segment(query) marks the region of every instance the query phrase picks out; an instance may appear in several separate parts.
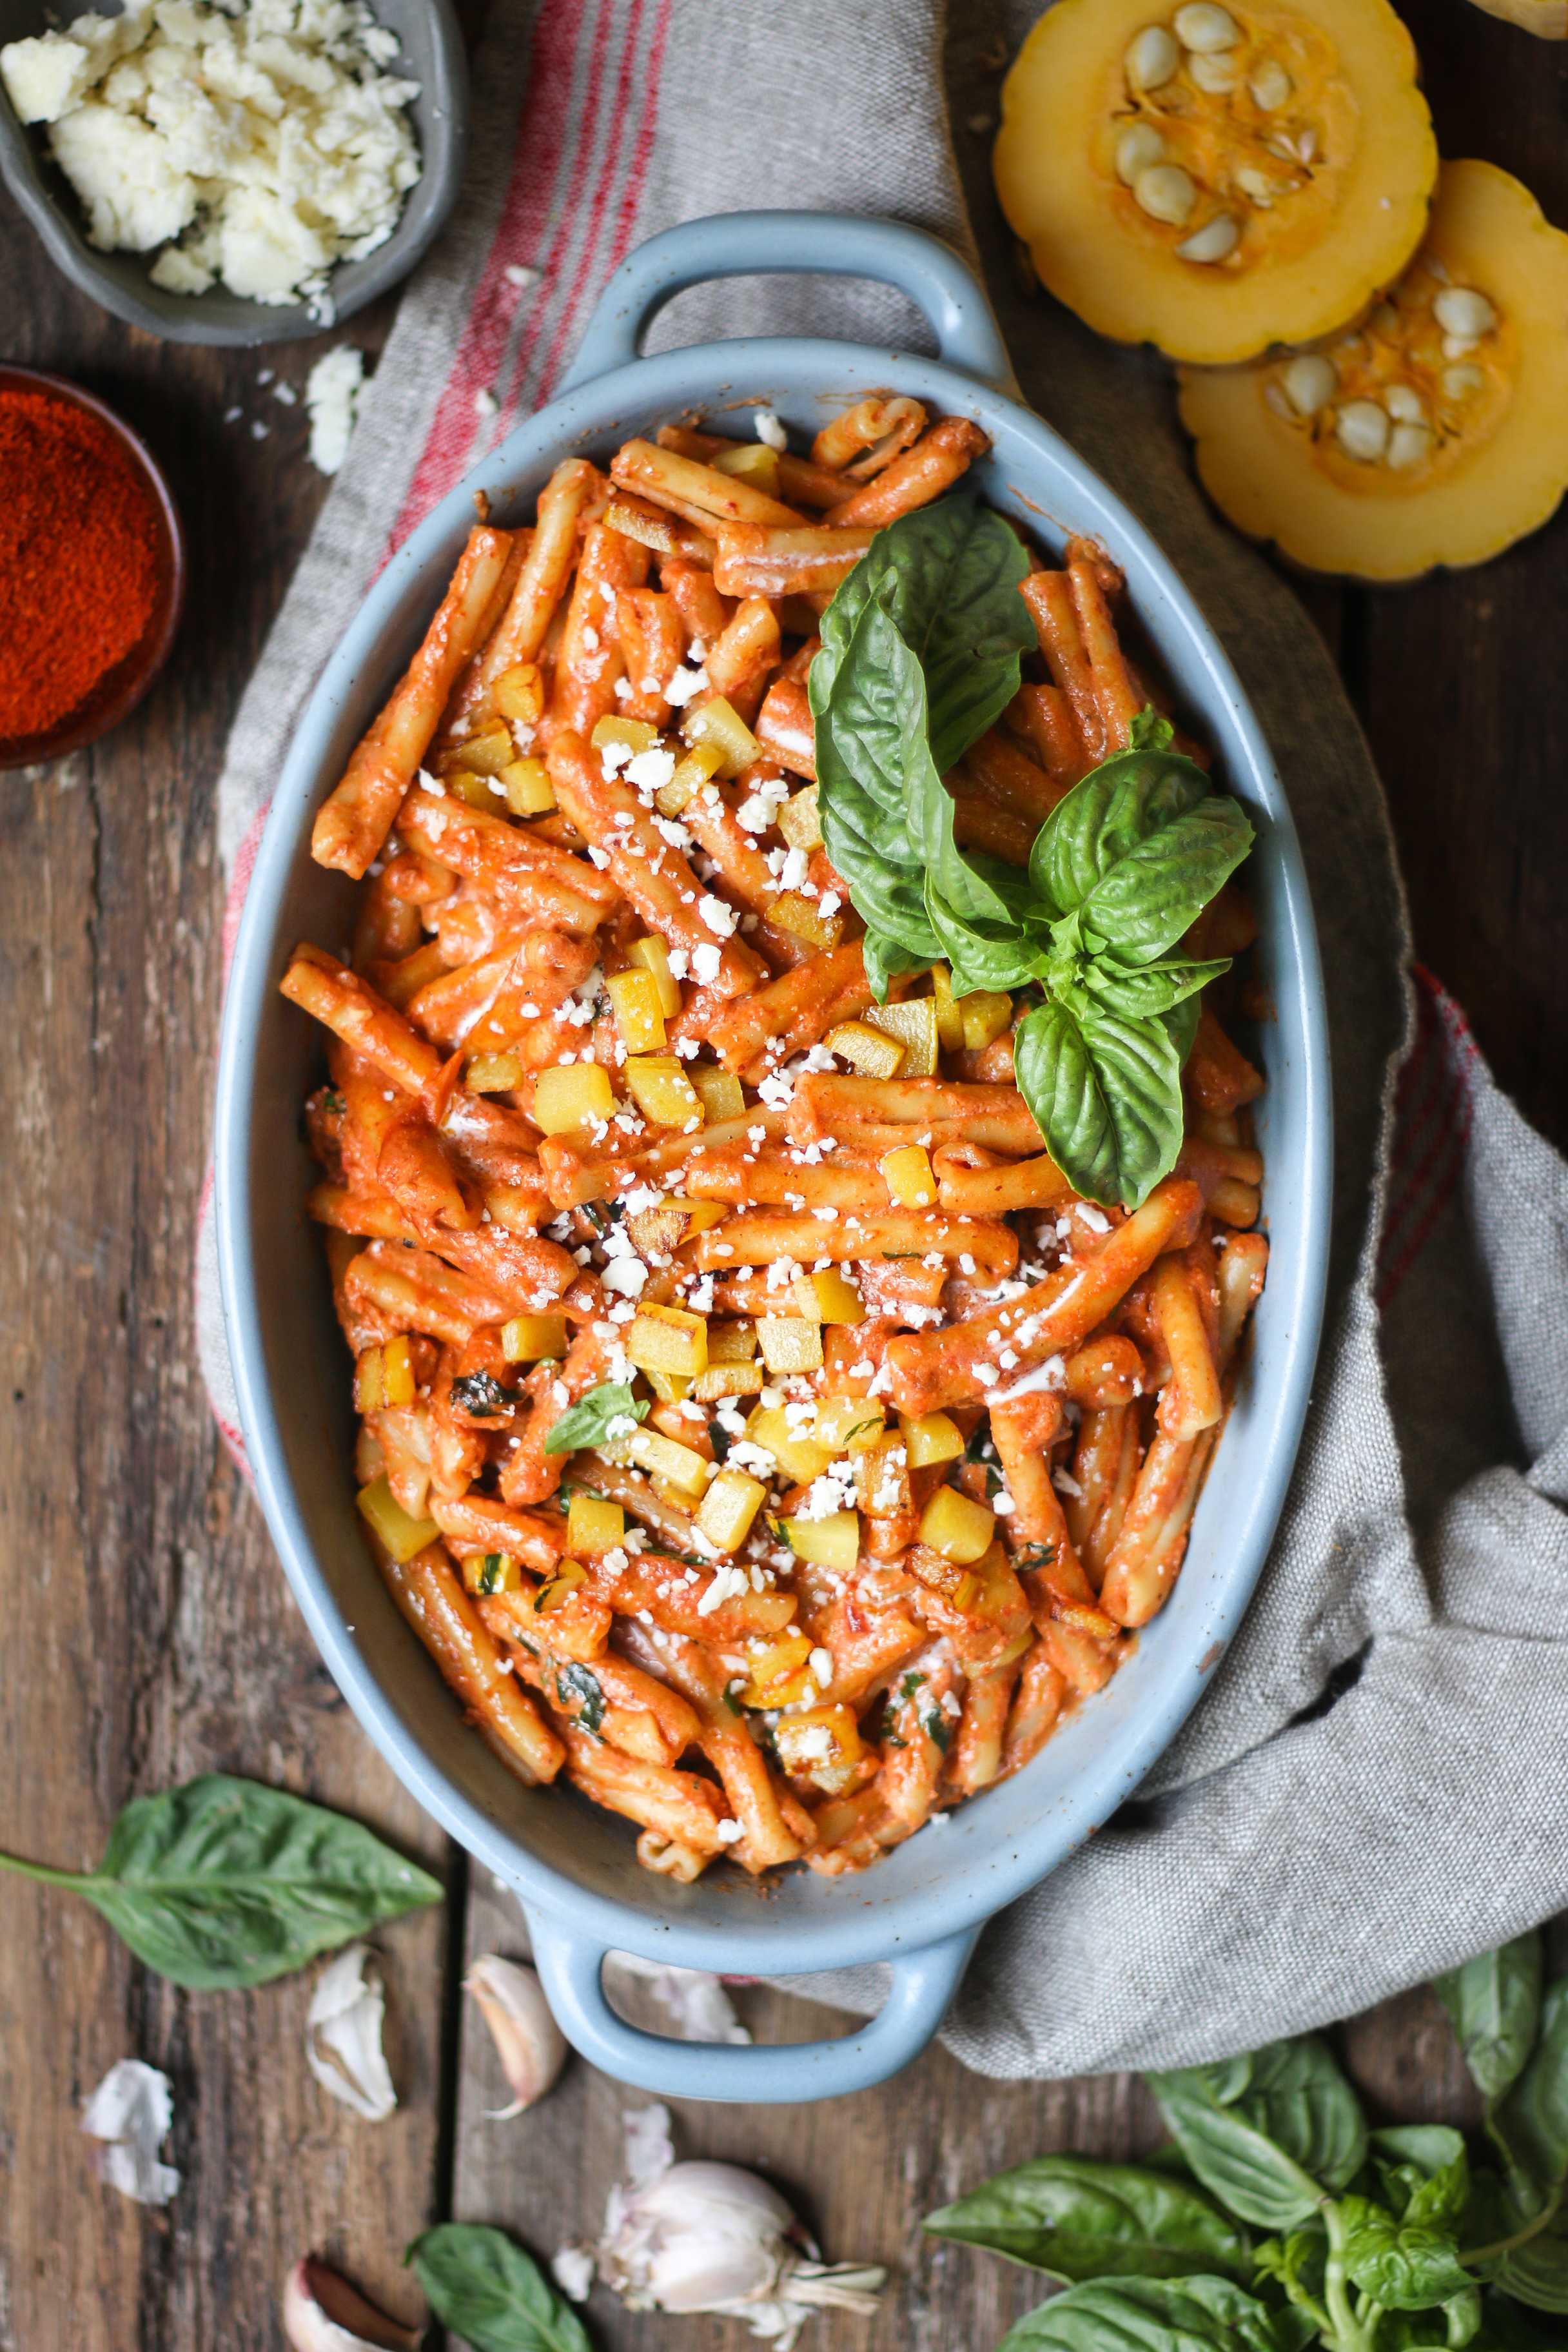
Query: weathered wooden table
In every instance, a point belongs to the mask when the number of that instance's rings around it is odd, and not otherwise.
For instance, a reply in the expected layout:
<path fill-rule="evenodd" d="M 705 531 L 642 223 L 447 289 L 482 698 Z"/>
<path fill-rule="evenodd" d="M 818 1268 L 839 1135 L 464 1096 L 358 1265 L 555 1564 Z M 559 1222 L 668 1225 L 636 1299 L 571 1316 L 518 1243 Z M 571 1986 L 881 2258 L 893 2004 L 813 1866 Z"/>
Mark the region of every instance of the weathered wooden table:
<path fill-rule="evenodd" d="M 0 1880 L 0 2341 L 23 2352 L 275 2352 L 279 2283 L 301 2251 L 321 2247 L 402 2315 L 417 2311 L 399 2256 L 418 2227 L 447 2214 L 508 2223 L 542 2253 L 595 2226 L 618 2159 L 622 2091 L 575 2062 L 548 2105 L 507 2126 L 483 2119 L 505 2097 L 489 2044 L 460 1996 L 465 1953 L 516 1948 L 515 1920 L 391 1780 L 318 1663 L 249 1495 L 218 1444 L 195 1369 L 190 1274 L 212 1094 L 221 928 L 211 793 L 226 727 L 326 487 L 304 459 L 304 417 L 258 389 L 259 360 L 162 346 L 116 324 L 65 286 L 9 202 L 0 203 L 3 356 L 73 375 L 121 408 L 166 464 L 190 529 L 194 576 L 181 644 L 153 698 L 109 741 L 56 766 L 0 777 L 0 1134 L 4 1139 L 4 1339 L 9 1406 L 0 1422 L 0 1517 L 7 1636 L 0 1646 L 0 1845 L 74 1868 L 91 1864 L 124 1800 L 213 1767 L 264 1777 L 359 1814 L 446 1875 L 448 1904 L 384 1933 L 399 2114 L 365 2127 L 324 2098 L 303 2063 L 308 1979 L 239 1996 L 188 1996 L 145 1974 L 88 1907 L 14 1878 Z M 1366 725 L 1395 812 L 1420 953 L 1467 1008 L 1500 1079 L 1547 1133 L 1567 1142 L 1568 701 L 1558 664 L 1568 635 L 1568 513 L 1489 567 L 1394 593 L 1303 588 Z M 920 2215 L 998 2165 L 1065 2145 L 1127 2154 L 1155 2137 L 1152 2107 L 1135 2082 L 991 2084 L 935 2052 L 883 2090 L 809 2110 L 679 2110 L 681 2147 L 761 2162 L 788 2187 L 834 2256 L 883 2259 L 898 2280 L 878 2321 L 816 2325 L 821 2352 L 984 2352 L 1035 2298 L 1028 2277 L 990 2258 L 921 2244 Z M 1568 57 L 1453 0 L 1399 0 L 1417 37 L 1444 152 L 1483 155 L 1521 174 L 1556 223 L 1568 226 Z M 139 2053 L 172 2076 L 181 2192 L 166 2210 L 142 2210 L 91 2179 L 76 2126 L 80 2103 L 114 2060 Z M 1344 2030 L 1347 2061 L 1386 2115 L 1468 2117 L 1468 2096 L 1436 2001 L 1417 1992 Z M 1000 306 L 1020 299 L 984 168 L 1002 55 L 988 0 L 967 0 L 951 54 L 954 121 Z M 595 2294 L 592 2325 L 605 2347 L 748 2344 L 738 2325 L 628 2317 Z M 740 1997 L 758 2034 L 798 2039 L 814 2026 L 805 2006 L 760 1993 Z M 353 321 L 353 341 L 376 348 L 391 306 Z M 279 364 L 298 385 L 316 352 L 292 346 Z"/>

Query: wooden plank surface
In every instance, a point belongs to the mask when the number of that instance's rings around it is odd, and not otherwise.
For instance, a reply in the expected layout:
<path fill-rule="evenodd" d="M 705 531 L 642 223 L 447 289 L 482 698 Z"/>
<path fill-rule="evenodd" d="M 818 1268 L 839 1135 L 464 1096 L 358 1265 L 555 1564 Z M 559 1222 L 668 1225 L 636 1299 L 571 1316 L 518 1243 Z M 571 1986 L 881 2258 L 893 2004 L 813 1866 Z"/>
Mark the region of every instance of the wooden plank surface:
<path fill-rule="evenodd" d="M 9 1411 L 0 1420 L 0 1526 L 11 1636 L 0 1653 L 0 1844 L 73 1867 L 93 1860 L 125 1798 L 215 1766 L 274 1780 L 356 1812 L 439 1869 L 451 1858 L 359 1734 L 313 1654 L 248 1495 L 216 1443 L 195 1370 L 189 1275 L 212 1088 L 221 910 L 210 798 L 228 719 L 326 487 L 304 461 L 305 422 L 256 381 L 268 362 L 300 386 L 318 347 L 233 357 L 163 347 L 105 318 L 60 281 L 7 199 L 0 202 L 5 357 L 72 375 L 119 406 L 167 466 L 192 535 L 191 606 L 173 665 L 149 704 L 110 740 L 59 767 L 0 777 L 0 1121 L 8 1181 L 1 1275 Z M 0 1900 L 0 2350 L 279 2352 L 278 2288 L 297 2253 L 321 2244 L 405 2314 L 416 2308 L 398 2265 L 406 2238 L 444 2210 L 510 2222 L 541 2252 L 597 2228 L 629 2096 L 575 2062 L 546 2106 L 504 2126 L 483 2117 L 501 2098 L 489 2046 L 458 2012 L 460 1953 L 521 1948 L 516 1918 L 489 1888 L 383 1934 L 402 2114 L 371 2128 L 329 2105 L 303 2063 L 309 1979 L 241 1996 L 184 1996 L 145 1976 L 85 1906 L 5 1877 Z M 1568 614 L 1568 528 L 1562 520 L 1486 570 L 1385 594 L 1310 585 L 1302 598 L 1341 659 L 1391 790 L 1422 954 L 1467 1005 L 1498 1072 L 1547 1131 L 1568 1138 L 1568 958 L 1561 951 L 1568 821 L 1557 652 Z M 1053 2146 L 1133 2153 L 1155 2137 L 1152 2109 L 1135 2084 L 990 2084 L 935 2052 L 880 2092 L 809 2110 L 677 2109 L 680 2148 L 761 2163 L 787 2188 L 832 2254 L 889 2261 L 899 2286 L 876 2323 L 818 2323 L 819 2352 L 986 2348 L 1035 2294 L 1024 2274 L 962 2250 L 921 2246 L 920 2214 L 996 2166 Z M 1447 152 L 1484 154 L 1519 172 L 1568 224 L 1567 57 L 1452 0 L 1406 0 Z M 75 2121 L 110 2063 L 141 2054 L 174 2078 L 183 2192 L 167 2212 L 143 2212 L 90 2179 Z M 1348 2027 L 1343 2050 L 1381 2115 L 1469 2116 L 1472 2109 L 1439 2011 L 1420 1993 Z M 953 31 L 951 86 L 959 140 L 979 191 L 1000 63 L 992 0 L 967 0 Z M 749 2344 L 741 2328 L 632 2317 L 595 2298 L 605 2347 Z M 804 2004 L 756 1990 L 738 1997 L 759 2036 L 797 2039 L 826 2021 Z M 983 201 L 976 209 L 991 269 L 1011 268 L 1006 236 Z M 353 341 L 374 352 L 386 310 L 354 320 Z"/>

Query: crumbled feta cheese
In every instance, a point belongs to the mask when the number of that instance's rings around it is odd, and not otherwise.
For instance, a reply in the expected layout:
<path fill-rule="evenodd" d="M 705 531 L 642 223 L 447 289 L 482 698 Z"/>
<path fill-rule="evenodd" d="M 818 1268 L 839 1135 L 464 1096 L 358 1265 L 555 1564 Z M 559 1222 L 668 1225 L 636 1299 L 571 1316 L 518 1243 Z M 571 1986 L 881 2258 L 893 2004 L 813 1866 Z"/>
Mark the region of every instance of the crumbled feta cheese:
<path fill-rule="evenodd" d="M 307 381 L 305 397 L 310 425 L 310 455 L 312 462 L 323 474 L 333 475 L 342 467 L 355 422 L 363 377 L 363 355 L 352 345 L 340 345 L 314 363 Z"/>
<path fill-rule="evenodd" d="M 742 1823 L 731 1818 L 720 1820 L 715 1825 L 714 1833 L 721 1844 L 727 1845 L 739 1842 L 744 1834 Z"/>
<path fill-rule="evenodd" d="M 700 983 L 710 984 L 718 978 L 722 961 L 722 951 L 717 944 L 704 941 L 698 944 L 691 951 L 691 968 L 693 975 Z M 705 905 L 718 902 L 704 901 Z"/>
<path fill-rule="evenodd" d="M 724 900 L 708 893 L 700 899 L 698 911 L 700 919 L 708 929 L 721 939 L 731 937 L 736 929 L 737 919 L 735 910 Z"/>
<path fill-rule="evenodd" d="M 772 409 L 761 409 L 755 413 L 753 423 L 757 439 L 781 454 L 787 449 L 787 436 L 782 422 Z"/>
<path fill-rule="evenodd" d="M 691 668 L 684 666 L 678 668 L 664 689 L 664 698 L 677 709 L 684 708 L 700 694 L 710 691 L 710 682 L 703 667 Z"/>
<path fill-rule="evenodd" d="M 359 0 L 302 0 L 300 7 L 218 8 L 197 0 L 132 0 L 118 18 L 84 15 L 65 27 L 0 49 L 0 76 L 21 120 L 50 124 L 49 150 L 84 206 L 89 240 L 103 250 L 163 248 L 150 275 L 166 291 L 197 296 L 220 277 L 232 292 L 271 305 L 324 296 L 328 272 L 339 258 L 363 258 L 390 236 L 422 164 L 405 110 L 419 87 L 379 70 L 398 46 Z"/>
<path fill-rule="evenodd" d="M 673 752 L 662 747 L 654 747 L 635 755 L 628 762 L 626 771 L 626 779 L 639 789 L 656 791 L 669 782 L 674 774 L 677 762 Z"/>

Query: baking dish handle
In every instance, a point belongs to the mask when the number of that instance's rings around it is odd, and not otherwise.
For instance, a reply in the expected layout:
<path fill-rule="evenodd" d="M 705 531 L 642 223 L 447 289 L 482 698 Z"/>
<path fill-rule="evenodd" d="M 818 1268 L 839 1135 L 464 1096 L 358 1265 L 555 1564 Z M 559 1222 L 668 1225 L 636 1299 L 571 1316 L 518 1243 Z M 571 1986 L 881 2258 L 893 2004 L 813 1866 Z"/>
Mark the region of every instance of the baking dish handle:
<path fill-rule="evenodd" d="M 695 2043 L 650 2033 L 626 2023 L 608 2006 L 600 1978 L 606 1948 L 555 1915 L 524 1905 L 535 1961 L 552 2009 L 566 2037 L 584 2057 L 616 2080 L 659 2095 L 721 2102 L 783 2104 L 810 2102 L 862 2090 L 885 2080 L 916 2058 L 935 2033 L 968 1961 L 979 1931 L 975 1927 L 891 1960 L 891 1986 L 881 2011 L 855 2033 L 843 2039 L 777 2045 Z"/>
<path fill-rule="evenodd" d="M 561 390 L 568 393 L 639 357 L 641 337 L 655 312 L 675 295 L 692 286 L 717 278 L 779 273 L 819 274 L 872 279 L 895 286 L 913 301 L 932 330 L 942 362 L 1005 392 L 1016 394 L 1016 383 L 987 298 L 969 268 L 950 247 L 930 235 L 891 220 L 826 213 L 763 210 L 708 216 L 679 225 L 646 240 L 619 267 L 605 286 Z"/>

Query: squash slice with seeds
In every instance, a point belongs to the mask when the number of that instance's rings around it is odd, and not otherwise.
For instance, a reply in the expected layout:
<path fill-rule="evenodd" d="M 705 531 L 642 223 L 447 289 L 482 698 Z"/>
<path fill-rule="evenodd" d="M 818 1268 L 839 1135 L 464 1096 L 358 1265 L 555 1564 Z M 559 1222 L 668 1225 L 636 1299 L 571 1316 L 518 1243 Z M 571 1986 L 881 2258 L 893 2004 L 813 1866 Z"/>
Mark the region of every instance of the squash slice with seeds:
<path fill-rule="evenodd" d="M 1386 0 L 1261 0 L 1258 6 L 1205 0 L 1059 0 L 1033 28 L 1006 79 L 993 167 L 1002 205 L 1047 288 L 1100 332 L 1196 363 L 1227 363 L 1333 331 L 1398 276 L 1424 233 L 1438 159 L 1409 34 Z"/>
<path fill-rule="evenodd" d="M 1349 333 L 1243 369 L 1181 371 L 1180 407 L 1205 489 L 1234 524 L 1309 570 L 1382 581 L 1412 579 L 1436 567 L 1479 563 L 1546 521 L 1568 488 L 1568 236 L 1548 225 L 1528 189 L 1489 162 L 1462 160 L 1444 163 L 1428 236 L 1402 279 Z"/>

